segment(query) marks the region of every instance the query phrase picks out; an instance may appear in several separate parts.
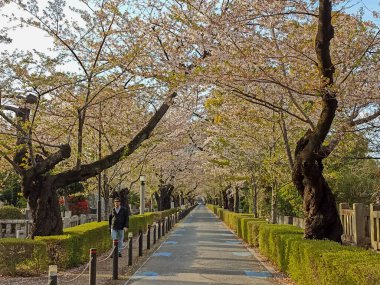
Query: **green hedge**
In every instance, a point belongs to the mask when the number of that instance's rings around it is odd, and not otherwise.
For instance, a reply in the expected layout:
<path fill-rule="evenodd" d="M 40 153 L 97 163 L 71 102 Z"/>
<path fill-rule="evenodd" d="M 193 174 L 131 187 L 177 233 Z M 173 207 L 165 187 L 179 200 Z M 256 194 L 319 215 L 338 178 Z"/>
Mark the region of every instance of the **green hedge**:
<path fill-rule="evenodd" d="M 15 275 L 20 276 L 31 275 L 35 275 L 39 274 L 43 272 L 47 269 L 47 245 L 40 241 L 20 239 L 10 238 L 2 238 L 0 241 L 0 275 Z"/>
<path fill-rule="evenodd" d="M 208 204 L 206 205 L 208 209 L 209 208 L 214 214 L 217 214 L 217 209 L 220 207 L 217 205 Z"/>
<path fill-rule="evenodd" d="M 53 264 L 57 264 L 59 268 L 69 268 L 88 261 L 90 248 L 96 248 L 98 253 L 102 253 L 110 249 L 112 245 L 108 228 L 108 222 L 104 221 L 102 222 L 94 222 L 88 223 L 74 227 L 64 229 L 64 235 L 36 237 L 35 239 L 45 242 L 47 245 L 49 259 L 49 263 Z"/>
<path fill-rule="evenodd" d="M 2 206 L 4 207 L 0 207 L 0 219 L 24 219 L 25 217 L 24 213 L 23 215 L 20 209 L 13 206 Z"/>
<path fill-rule="evenodd" d="M 88 223 L 74 227 L 64 229 L 64 235 L 40 237 L 36 237 L 36 240 L 44 241 L 47 245 L 49 260 L 49 264 L 57 264 L 60 269 L 65 269 L 79 265 L 88 261 L 90 248 L 96 248 L 99 255 L 100 254 L 112 248 L 112 242 L 108 228 L 108 221 L 98 223 L 96 222 Z M 163 218 L 175 213 L 178 209 L 172 209 L 161 212 L 147 213 L 141 215 L 136 215 L 130 216 L 129 227 L 129 232 L 132 232 L 134 236 L 138 235 L 139 230 L 146 232 L 148 225 Z"/>
<path fill-rule="evenodd" d="M 248 244 L 254 247 L 258 247 L 259 245 L 259 236 L 260 226 L 268 224 L 265 220 L 256 220 L 254 221 L 248 221 L 247 224 L 247 240 L 246 240 Z"/>
<path fill-rule="evenodd" d="M 239 223 L 240 223 L 238 230 L 238 236 L 244 240 L 248 243 L 249 243 L 249 237 L 251 237 L 251 235 L 250 231 L 252 227 L 253 226 L 249 227 L 248 224 L 251 222 L 262 222 L 266 223 L 266 221 L 262 219 L 255 218 L 249 217 L 243 217 L 239 219 Z"/>
<path fill-rule="evenodd" d="M 283 271 L 288 273 L 295 282 L 299 285 L 313 285 L 317 284 L 326 285 L 376 285 L 380 284 L 380 254 L 375 253 L 358 247 L 343 246 L 337 243 L 329 241 L 313 240 L 305 240 L 303 237 L 303 230 L 290 225 L 277 225 L 269 224 L 265 221 L 250 218 L 243 214 L 234 213 L 218 208 L 209 207 L 212 211 L 216 211 L 217 215 L 231 228 L 236 230 L 241 237 L 252 246 L 258 246 L 261 253 L 266 256 L 273 262 Z"/>

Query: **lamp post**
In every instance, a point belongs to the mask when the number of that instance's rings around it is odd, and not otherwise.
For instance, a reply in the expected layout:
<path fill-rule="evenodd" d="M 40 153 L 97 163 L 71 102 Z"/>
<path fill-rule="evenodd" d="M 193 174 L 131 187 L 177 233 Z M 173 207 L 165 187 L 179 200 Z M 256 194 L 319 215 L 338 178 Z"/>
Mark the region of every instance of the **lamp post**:
<path fill-rule="evenodd" d="M 145 176 L 141 175 L 140 178 L 141 185 L 140 190 L 140 214 L 144 214 L 145 206 Z"/>

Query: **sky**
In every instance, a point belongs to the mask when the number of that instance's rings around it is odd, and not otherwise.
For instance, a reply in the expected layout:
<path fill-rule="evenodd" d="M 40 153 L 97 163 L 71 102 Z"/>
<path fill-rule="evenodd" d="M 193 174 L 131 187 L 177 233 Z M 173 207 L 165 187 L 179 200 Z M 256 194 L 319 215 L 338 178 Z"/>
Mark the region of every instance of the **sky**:
<path fill-rule="evenodd" d="M 16 49 L 31 50 L 35 49 L 41 52 L 49 53 L 49 49 L 53 44 L 52 39 L 47 36 L 41 31 L 34 28 L 29 27 L 9 32 L 9 35 L 13 40 L 11 44 L 0 44 L 0 52 L 5 50 L 12 51 Z M 379 4 L 380 0 L 351 0 L 349 5 L 352 6 L 349 10 L 350 12 L 354 13 L 358 11 L 359 7 L 364 7 L 365 18 L 374 21 L 380 28 L 380 20 L 373 18 L 372 11 L 378 11 L 380 14 L 380 8 Z M 9 14 L 14 13 L 20 16 L 20 11 L 13 5 L 11 4 L 0 10 L 0 28 L 3 28 L 6 22 L 2 16 L 4 14 Z M 67 0 L 67 6 L 74 6 L 78 7 L 80 1 L 76 0 Z M 37 0 L 40 6 L 45 6 L 48 0 Z"/>

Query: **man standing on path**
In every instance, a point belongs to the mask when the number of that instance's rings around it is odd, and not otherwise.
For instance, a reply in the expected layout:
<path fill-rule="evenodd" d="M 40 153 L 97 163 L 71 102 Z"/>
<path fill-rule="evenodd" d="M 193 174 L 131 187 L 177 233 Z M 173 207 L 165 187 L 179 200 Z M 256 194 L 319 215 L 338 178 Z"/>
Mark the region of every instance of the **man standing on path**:
<path fill-rule="evenodd" d="M 109 229 L 111 232 L 111 236 L 113 240 L 118 240 L 118 254 L 120 258 L 121 256 L 121 251 L 123 246 L 124 236 L 124 227 L 127 231 L 128 230 L 129 224 L 129 212 L 127 208 L 122 206 L 120 200 L 117 196 L 115 199 L 114 197 L 114 207 L 112 210 L 111 214 L 109 216 Z"/>

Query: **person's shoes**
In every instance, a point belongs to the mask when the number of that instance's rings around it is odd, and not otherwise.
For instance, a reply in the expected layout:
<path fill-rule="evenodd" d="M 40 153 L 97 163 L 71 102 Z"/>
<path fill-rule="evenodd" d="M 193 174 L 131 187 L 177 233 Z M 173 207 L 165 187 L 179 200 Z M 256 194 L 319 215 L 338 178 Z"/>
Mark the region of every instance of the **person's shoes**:
<path fill-rule="evenodd" d="M 120 253 L 117 255 L 120 257 L 122 257 L 122 254 Z"/>

